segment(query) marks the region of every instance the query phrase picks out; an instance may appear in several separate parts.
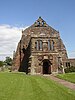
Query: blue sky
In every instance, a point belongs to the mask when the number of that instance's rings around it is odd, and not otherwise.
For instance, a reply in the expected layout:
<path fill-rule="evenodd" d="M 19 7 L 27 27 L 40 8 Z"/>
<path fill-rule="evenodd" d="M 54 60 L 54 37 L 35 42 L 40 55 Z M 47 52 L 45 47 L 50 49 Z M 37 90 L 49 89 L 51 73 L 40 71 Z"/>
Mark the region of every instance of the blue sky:
<path fill-rule="evenodd" d="M 51 26 L 60 32 L 60 35 L 65 45 L 68 52 L 69 57 L 75 57 L 75 41 L 74 43 L 75 37 L 75 0 L 0 0 L 0 30 L 6 30 L 4 31 L 0 31 L 0 45 L 3 45 L 7 47 L 0 46 L 0 57 L 2 60 L 3 58 L 1 58 L 2 55 L 1 55 L 2 53 L 11 54 L 13 50 L 17 49 L 16 48 L 17 43 L 19 40 L 21 36 L 21 32 L 22 28 L 29 26 L 35 22 L 38 18 L 40 16 Z M 11 46 L 11 50 L 9 49 L 10 47 L 5 43 L 10 43 L 10 41 L 8 42 L 7 41 L 11 39 L 11 45 L 13 45 L 13 38 L 14 36 L 16 40 L 15 40 L 13 48 L 12 46 Z M 7 50 L 4 49 L 8 48 L 7 49 Z M 3 40 L 2 38 L 3 35 Z M 14 30 L 14 34 L 13 32 Z M 12 38 L 9 38 L 10 37 Z"/>

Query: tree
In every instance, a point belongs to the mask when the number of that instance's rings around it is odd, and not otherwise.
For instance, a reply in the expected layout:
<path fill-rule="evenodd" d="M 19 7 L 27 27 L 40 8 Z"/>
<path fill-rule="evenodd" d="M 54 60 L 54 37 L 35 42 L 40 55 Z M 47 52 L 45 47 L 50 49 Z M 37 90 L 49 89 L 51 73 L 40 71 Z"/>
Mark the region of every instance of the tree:
<path fill-rule="evenodd" d="M 8 57 L 7 56 L 4 62 L 5 64 L 11 66 L 12 64 L 12 58 Z"/>
<path fill-rule="evenodd" d="M 3 67 L 4 64 L 3 61 L 0 61 L 0 67 Z"/>

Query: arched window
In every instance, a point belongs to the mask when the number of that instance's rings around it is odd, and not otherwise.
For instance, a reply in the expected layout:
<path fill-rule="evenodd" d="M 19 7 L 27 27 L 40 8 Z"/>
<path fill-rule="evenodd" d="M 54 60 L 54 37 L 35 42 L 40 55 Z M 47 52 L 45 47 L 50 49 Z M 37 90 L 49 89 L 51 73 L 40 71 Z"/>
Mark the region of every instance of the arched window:
<path fill-rule="evenodd" d="M 37 39 L 36 46 L 36 50 L 39 50 L 39 41 Z"/>
<path fill-rule="evenodd" d="M 37 42 L 35 42 L 35 49 L 37 49 Z"/>
<path fill-rule="evenodd" d="M 37 40 L 35 43 L 36 50 L 42 50 L 42 40 Z"/>
<path fill-rule="evenodd" d="M 51 43 L 49 39 L 48 42 L 48 50 L 51 50 Z"/>
<path fill-rule="evenodd" d="M 37 22 L 37 26 L 40 26 L 40 22 L 38 20 Z"/>
<path fill-rule="evenodd" d="M 44 26 L 44 21 L 42 21 L 42 26 Z"/>
<path fill-rule="evenodd" d="M 42 40 L 39 40 L 39 49 L 42 50 Z"/>
<path fill-rule="evenodd" d="M 51 44 L 51 50 L 54 50 L 54 41 L 52 39 Z"/>

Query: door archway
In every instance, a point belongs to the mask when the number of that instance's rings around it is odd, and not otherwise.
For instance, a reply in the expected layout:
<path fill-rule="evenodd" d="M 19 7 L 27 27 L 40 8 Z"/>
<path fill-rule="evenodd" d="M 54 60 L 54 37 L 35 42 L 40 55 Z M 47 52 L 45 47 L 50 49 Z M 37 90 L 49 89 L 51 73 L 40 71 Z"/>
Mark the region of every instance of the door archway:
<path fill-rule="evenodd" d="M 44 59 L 46 60 L 43 60 L 43 74 L 51 74 L 51 63 L 48 59 Z"/>

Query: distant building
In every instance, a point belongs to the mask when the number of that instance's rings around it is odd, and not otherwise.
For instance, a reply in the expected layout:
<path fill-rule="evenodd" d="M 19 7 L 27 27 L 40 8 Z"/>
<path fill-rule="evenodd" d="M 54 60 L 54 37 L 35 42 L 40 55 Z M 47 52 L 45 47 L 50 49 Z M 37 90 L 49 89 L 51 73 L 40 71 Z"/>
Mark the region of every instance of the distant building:
<path fill-rule="evenodd" d="M 40 16 L 39 19 L 32 25 L 23 31 L 22 32 L 22 36 L 20 42 L 18 44 L 16 52 L 14 55 L 13 61 L 13 65 L 12 69 L 18 71 L 24 72 L 32 74 L 43 74 L 60 73 L 64 73 L 64 67 L 70 66 L 70 64 L 75 65 L 75 63 L 72 62 L 75 62 L 75 59 L 71 60 L 73 59 L 68 59 L 67 53 L 64 43 L 63 45 L 63 41 L 61 40 L 59 32 L 54 29 L 47 24 Z"/>

